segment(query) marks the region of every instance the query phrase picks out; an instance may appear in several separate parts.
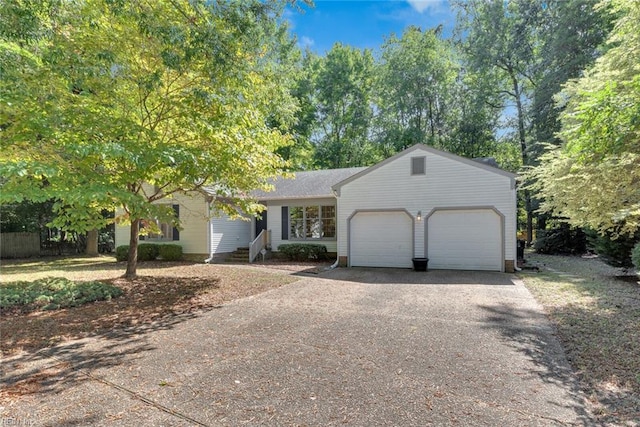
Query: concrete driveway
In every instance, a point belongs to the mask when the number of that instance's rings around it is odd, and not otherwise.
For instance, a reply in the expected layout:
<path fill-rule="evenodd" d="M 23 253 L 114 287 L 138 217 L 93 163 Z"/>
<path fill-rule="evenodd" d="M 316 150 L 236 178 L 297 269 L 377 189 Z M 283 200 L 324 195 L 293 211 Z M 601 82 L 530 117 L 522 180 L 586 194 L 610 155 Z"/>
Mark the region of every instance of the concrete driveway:
<path fill-rule="evenodd" d="M 2 418 L 23 425 L 69 426 L 75 425 L 172 426 L 324 426 L 331 425 L 376 426 L 507 425 L 511 426 L 592 425 L 562 350 L 538 305 L 521 283 L 506 274 L 432 271 L 423 274 L 407 270 L 371 269 L 337 269 L 197 315 L 179 318 L 141 330 L 118 332 L 111 336 L 74 342 L 6 365 L 5 380 L 11 380 L 40 367 L 49 376 L 40 392 L 4 410 Z"/>

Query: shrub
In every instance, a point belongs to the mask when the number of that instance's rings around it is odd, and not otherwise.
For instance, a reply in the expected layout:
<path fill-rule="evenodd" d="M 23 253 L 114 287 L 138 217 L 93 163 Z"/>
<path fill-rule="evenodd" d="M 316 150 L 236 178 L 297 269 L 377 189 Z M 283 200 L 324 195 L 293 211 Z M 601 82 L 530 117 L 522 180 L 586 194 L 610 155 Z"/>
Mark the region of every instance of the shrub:
<path fill-rule="evenodd" d="M 13 307 L 21 307 L 23 311 L 46 310 L 73 307 L 100 300 L 109 300 L 124 294 L 121 289 L 112 285 L 100 282 L 74 282 L 65 278 L 53 277 L 49 277 L 29 282 L 25 281 L 9 282 L 0 285 L 0 309 L 4 310 Z"/>
<path fill-rule="evenodd" d="M 635 267 L 637 275 L 640 276 L 640 240 L 634 247 L 632 251 L 631 256 L 632 262 Z"/>
<path fill-rule="evenodd" d="M 289 260 L 296 261 L 319 260 L 324 260 L 327 256 L 327 249 L 325 245 L 313 244 L 296 243 L 294 244 L 284 244 L 279 246 L 278 250 L 286 255 Z"/>
<path fill-rule="evenodd" d="M 116 248 L 116 252 L 115 256 L 117 261 L 125 261 L 128 259 L 129 245 L 121 245 Z"/>
<path fill-rule="evenodd" d="M 138 261 L 150 261 L 154 260 L 159 257 L 160 249 L 160 245 L 149 243 L 142 243 L 138 245 L 137 258 Z"/>
<path fill-rule="evenodd" d="M 573 228 L 564 222 L 552 228 L 544 230 L 538 230 L 536 233 L 536 239 L 533 245 L 535 251 L 544 254 L 582 254 L 586 252 L 587 248 L 587 241 L 585 233 L 580 228 Z"/>
<path fill-rule="evenodd" d="M 182 259 L 183 253 L 182 246 L 175 244 L 160 244 L 159 247 L 159 256 L 162 260 L 167 261 L 178 261 Z"/>
<path fill-rule="evenodd" d="M 138 245 L 137 261 L 148 261 L 155 260 L 159 256 L 160 252 L 159 245 L 147 243 L 142 243 Z M 128 260 L 129 245 L 121 245 L 116 248 L 116 261 L 124 261 Z"/>
<path fill-rule="evenodd" d="M 614 238 L 612 235 L 601 235 L 594 231 L 588 231 L 587 234 L 590 245 L 603 261 L 612 266 L 628 269 L 632 267 L 631 252 L 637 242 L 640 241 L 640 232 L 633 236 L 624 235 L 620 235 Z"/>

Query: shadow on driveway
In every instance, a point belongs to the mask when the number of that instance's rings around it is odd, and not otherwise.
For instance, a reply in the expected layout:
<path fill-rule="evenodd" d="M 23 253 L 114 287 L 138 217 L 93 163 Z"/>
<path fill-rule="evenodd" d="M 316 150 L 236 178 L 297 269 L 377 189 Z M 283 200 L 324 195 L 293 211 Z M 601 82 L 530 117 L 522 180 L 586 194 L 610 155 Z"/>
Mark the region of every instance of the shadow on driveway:
<path fill-rule="evenodd" d="M 571 399 L 548 401 L 548 405 L 554 405 L 558 408 L 568 408 L 574 411 L 584 425 L 594 425 L 595 421 L 591 414 L 581 405 L 576 402 L 584 402 L 585 397 L 580 390 L 578 381 L 565 356 L 564 350 L 555 337 L 555 330 L 549 323 L 543 312 L 538 309 L 531 308 L 514 307 L 508 304 L 501 303 L 494 305 L 481 305 L 487 316 L 483 329 L 497 331 L 502 338 L 505 345 L 524 355 L 532 363 L 528 371 L 530 375 L 540 378 L 544 383 L 554 385 L 564 390 L 570 395 Z"/>

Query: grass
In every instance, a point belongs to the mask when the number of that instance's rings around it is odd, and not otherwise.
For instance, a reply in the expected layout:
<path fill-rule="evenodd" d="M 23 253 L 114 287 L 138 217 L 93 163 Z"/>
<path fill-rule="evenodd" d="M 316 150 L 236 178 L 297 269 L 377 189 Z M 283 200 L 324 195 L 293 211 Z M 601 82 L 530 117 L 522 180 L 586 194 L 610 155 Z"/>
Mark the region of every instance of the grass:
<path fill-rule="evenodd" d="M 49 310 L 79 306 L 91 302 L 106 300 L 122 295 L 123 291 L 119 288 L 105 283 L 95 281 L 87 282 L 76 282 L 60 277 L 48 277 L 31 281 L 20 281 L 8 282 L 0 284 L 0 309 L 4 312 L 11 310 L 18 310 L 22 312 L 27 312 L 41 309 Z"/>
<path fill-rule="evenodd" d="M 125 270 L 125 263 L 115 261 L 114 257 L 92 257 L 57 258 L 19 261 L 3 261 L 1 267 L 0 290 L 11 287 L 10 283 L 22 281 L 51 281 L 50 277 L 64 278 L 70 281 L 100 282 L 120 288 L 124 294 L 120 297 L 56 310 L 25 312 L 21 310 L 1 310 L 0 315 L 0 346 L 3 356 L 36 351 L 66 341 L 91 335 L 109 334 L 115 331 L 132 329 L 143 330 L 157 323 L 160 319 L 180 321 L 186 315 L 213 308 L 233 300 L 253 295 L 293 282 L 298 279 L 287 274 L 240 267 L 184 262 L 144 262 L 139 264 L 137 279 L 129 281 L 121 278 Z"/>
<path fill-rule="evenodd" d="M 539 265 L 541 271 L 519 273 L 525 284 L 543 306 L 556 327 L 558 336 L 564 346 L 568 359 L 578 374 L 581 386 L 600 421 L 608 425 L 622 425 L 637 426 L 640 419 L 640 286 L 633 277 L 621 277 L 624 271 L 607 266 L 599 260 L 574 257 L 531 254 L 527 258 L 529 263 Z"/>

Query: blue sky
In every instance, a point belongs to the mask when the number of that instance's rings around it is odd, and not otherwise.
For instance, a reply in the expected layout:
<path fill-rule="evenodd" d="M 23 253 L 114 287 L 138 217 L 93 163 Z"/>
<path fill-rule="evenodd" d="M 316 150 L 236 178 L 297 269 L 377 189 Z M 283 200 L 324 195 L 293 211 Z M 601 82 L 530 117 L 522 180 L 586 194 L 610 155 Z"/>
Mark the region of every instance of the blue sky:
<path fill-rule="evenodd" d="M 441 24 L 444 26 L 444 35 L 449 37 L 455 23 L 455 16 L 446 0 L 316 0 L 314 9 L 302 6 L 303 12 L 288 10 L 284 16 L 289 22 L 292 33 L 297 35 L 299 45 L 303 48 L 309 47 L 313 51 L 321 55 L 327 52 L 337 42 L 361 48 L 377 49 L 381 46 L 386 37 L 394 32 L 398 37 L 408 25 L 415 25 L 424 29 L 433 28 Z"/>

